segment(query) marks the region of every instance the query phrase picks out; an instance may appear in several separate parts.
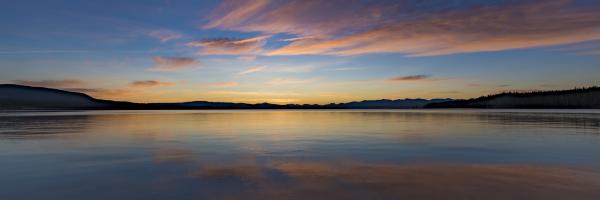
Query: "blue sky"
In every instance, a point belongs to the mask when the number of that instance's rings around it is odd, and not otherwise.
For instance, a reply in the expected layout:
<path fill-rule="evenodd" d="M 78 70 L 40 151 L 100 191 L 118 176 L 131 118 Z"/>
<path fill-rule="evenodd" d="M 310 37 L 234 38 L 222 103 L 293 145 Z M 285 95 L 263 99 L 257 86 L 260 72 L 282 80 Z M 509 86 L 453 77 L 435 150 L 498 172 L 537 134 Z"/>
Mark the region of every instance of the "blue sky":
<path fill-rule="evenodd" d="M 442 1 L 335 1 L 287 1 L 273 0 L 239 1 L 24 1 L 3 1 L 0 10 L 0 82 L 57 88 L 84 92 L 99 98 L 140 102 L 165 102 L 200 100 L 217 101 L 291 103 L 325 103 L 367 99 L 426 98 L 468 98 L 508 90 L 545 90 L 600 85 L 600 2 L 587 0 L 507 1 L 476 1 L 464 0 Z"/>

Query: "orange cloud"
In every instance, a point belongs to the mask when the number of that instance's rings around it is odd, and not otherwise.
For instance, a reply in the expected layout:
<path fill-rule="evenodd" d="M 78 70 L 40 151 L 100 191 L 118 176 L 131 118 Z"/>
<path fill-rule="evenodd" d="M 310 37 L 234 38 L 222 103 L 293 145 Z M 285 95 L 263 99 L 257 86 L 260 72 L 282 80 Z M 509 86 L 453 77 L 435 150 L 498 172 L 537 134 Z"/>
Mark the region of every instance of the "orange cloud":
<path fill-rule="evenodd" d="M 140 81 L 134 81 L 129 84 L 130 87 L 140 88 L 159 87 L 169 86 L 173 86 L 176 84 L 172 82 L 165 82 L 153 80 L 142 80 Z"/>
<path fill-rule="evenodd" d="M 205 28 L 217 28 L 249 32 L 278 33 L 294 34 L 300 36 L 291 40 L 287 46 L 264 53 L 268 55 L 298 55 L 309 54 L 356 55 L 374 53 L 399 53 L 411 56 L 428 56 L 475 52 L 495 51 L 569 44 L 600 39 L 600 13 L 594 8 L 579 6 L 572 0 L 553 0 L 498 4 L 487 6 L 477 6 L 440 12 L 418 10 L 410 2 L 396 1 L 387 2 L 371 1 L 352 3 L 330 0 L 328 1 L 295 1 L 277 2 L 265 1 L 236 3 L 231 1 L 224 3 Z"/>
<path fill-rule="evenodd" d="M 199 64 L 199 62 L 192 58 L 182 57 L 165 57 L 155 56 L 157 57 L 153 57 L 154 62 L 155 62 L 154 66 L 149 70 L 153 71 L 179 71 L 191 68 Z"/>
<path fill-rule="evenodd" d="M 239 83 L 235 82 L 219 82 L 215 83 L 212 83 L 211 86 L 220 87 L 234 87 L 239 85 Z"/>

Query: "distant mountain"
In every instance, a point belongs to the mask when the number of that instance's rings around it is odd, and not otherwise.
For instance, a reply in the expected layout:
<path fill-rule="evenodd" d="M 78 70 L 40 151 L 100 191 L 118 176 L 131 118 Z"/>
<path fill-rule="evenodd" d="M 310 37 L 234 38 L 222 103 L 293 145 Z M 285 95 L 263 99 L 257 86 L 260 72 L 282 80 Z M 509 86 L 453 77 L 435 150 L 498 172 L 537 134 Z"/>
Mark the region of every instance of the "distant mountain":
<path fill-rule="evenodd" d="M 438 103 L 452 100 L 450 99 L 436 99 L 428 100 L 424 99 L 374 100 L 369 100 L 357 102 L 341 103 L 335 103 L 323 105 L 311 104 L 290 104 L 282 105 L 266 103 L 254 104 L 240 103 L 199 101 L 176 103 L 138 103 L 124 102 L 96 99 L 85 94 L 41 87 L 34 87 L 10 84 L 0 84 L 0 109 L 5 110 L 36 109 L 69 109 L 73 110 L 82 109 L 389 109 L 412 108 L 421 108 L 430 103 Z"/>
<path fill-rule="evenodd" d="M 328 104 L 323 106 L 329 108 L 333 108 L 356 109 L 367 109 L 390 108 L 403 109 L 410 108 L 422 108 L 428 104 L 433 103 L 438 103 L 450 101 L 453 99 L 433 99 L 429 100 L 423 99 L 403 99 L 393 100 L 383 99 L 381 100 L 366 100 L 358 102 L 354 102 L 335 104 Z"/>
<path fill-rule="evenodd" d="M 436 103 L 432 103 L 425 106 L 427 108 L 600 108 L 600 87 L 592 87 L 588 88 L 576 89 L 557 91 L 521 92 L 513 92 L 503 93 L 465 100 L 458 100 Z"/>

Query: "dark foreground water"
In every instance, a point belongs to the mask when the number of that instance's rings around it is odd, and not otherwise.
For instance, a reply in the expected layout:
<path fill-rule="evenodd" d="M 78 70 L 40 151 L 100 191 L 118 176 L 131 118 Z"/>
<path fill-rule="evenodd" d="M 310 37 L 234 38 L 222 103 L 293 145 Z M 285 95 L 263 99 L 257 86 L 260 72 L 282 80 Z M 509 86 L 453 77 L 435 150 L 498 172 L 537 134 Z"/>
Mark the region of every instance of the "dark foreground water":
<path fill-rule="evenodd" d="M 600 199 L 600 112 L 595 110 L 400 110 L 278 111 L 113 111 L 0 113 L 0 199 L 304 199 Z"/>

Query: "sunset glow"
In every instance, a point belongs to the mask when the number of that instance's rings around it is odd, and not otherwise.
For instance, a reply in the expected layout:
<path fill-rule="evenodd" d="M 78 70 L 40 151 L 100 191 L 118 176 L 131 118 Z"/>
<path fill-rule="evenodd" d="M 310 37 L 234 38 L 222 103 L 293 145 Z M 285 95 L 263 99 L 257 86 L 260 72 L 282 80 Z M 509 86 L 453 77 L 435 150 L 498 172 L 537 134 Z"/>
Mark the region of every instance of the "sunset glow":
<path fill-rule="evenodd" d="M 97 98 L 138 102 L 179 102 L 201 100 L 205 101 L 289 104 L 344 102 L 369 99 L 430 98 L 469 98 L 504 91 L 569 89 L 576 87 L 600 85 L 600 2 L 581 0 L 473 1 L 350 1 L 325 0 L 309 1 L 300 0 L 180 1 L 108 1 L 88 2 L 69 0 L 32 2 L 25 0 L 2 2 L 0 26 L 0 82 L 56 88 L 85 93 Z"/>

